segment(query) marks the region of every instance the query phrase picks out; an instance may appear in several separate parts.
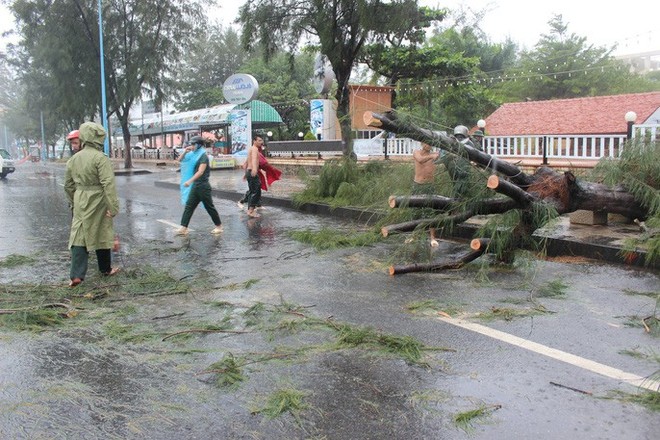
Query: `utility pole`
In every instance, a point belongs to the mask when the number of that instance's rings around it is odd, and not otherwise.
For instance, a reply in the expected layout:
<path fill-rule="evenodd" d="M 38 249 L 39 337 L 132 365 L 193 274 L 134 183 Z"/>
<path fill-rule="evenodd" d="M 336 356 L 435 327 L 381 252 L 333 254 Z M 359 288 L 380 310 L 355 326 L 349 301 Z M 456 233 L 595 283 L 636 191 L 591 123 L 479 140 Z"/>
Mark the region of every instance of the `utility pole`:
<path fill-rule="evenodd" d="M 98 0 L 98 10 L 99 32 L 100 65 L 101 85 L 102 111 L 102 123 L 106 133 L 104 144 L 104 153 L 109 157 L 109 142 L 108 121 L 107 117 L 106 94 L 104 59 L 103 29 L 102 22 L 102 0 Z"/>
<path fill-rule="evenodd" d="M 45 161 L 48 157 L 48 152 L 47 147 L 45 141 L 45 133 L 44 126 L 43 111 L 40 111 L 41 134 L 42 144 L 42 156 Z"/>

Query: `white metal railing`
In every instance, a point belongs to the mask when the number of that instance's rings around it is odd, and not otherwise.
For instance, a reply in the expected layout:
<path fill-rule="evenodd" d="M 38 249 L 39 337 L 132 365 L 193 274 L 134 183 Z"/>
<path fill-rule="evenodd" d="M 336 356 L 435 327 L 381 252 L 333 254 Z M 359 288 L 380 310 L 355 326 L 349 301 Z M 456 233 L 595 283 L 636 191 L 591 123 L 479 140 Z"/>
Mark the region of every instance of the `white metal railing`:
<path fill-rule="evenodd" d="M 386 141 L 387 156 L 408 156 L 412 155 L 414 151 L 421 148 L 421 143 L 417 141 L 407 138 L 387 138 Z"/>
<path fill-rule="evenodd" d="M 601 135 L 551 136 L 529 135 L 527 136 L 487 136 L 484 140 L 484 150 L 491 155 L 501 157 L 540 158 L 598 160 L 604 157 L 618 157 L 622 147 L 626 140 L 626 135 Z"/>
<path fill-rule="evenodd" d="M 641 138 L 647 138 L 654 142 L 660 141 L 660 125 L 656 124 L 636 124 L 638 125 L 633 125 L 632 136 L 634 138 L 640 137 Z"/>

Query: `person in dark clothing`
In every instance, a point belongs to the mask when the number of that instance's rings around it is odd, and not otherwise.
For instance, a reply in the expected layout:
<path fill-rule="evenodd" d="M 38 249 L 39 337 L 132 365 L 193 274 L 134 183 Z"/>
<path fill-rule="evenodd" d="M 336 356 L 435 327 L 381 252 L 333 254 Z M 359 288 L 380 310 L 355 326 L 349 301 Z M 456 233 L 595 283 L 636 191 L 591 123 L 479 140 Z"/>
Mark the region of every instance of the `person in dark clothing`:
<path fill-rule="evenodd" d="M 195 165 L 194 171 L 194 175 L 182 184 L 186 187 L 191 187 L 184 210 L 181 221 L 181 228 L 177 230 L 176 235 L 188 235 L 188 225 L 193 214 L 199 203 L 201 202 L 214 223 L 215 227 L 211 232 L 213 234 L 219 234 L 223 232 L 223 229 L 219 215 L 213 203 L 211 187 L 209 181 L 210 169 L 208 156 L 202 151 Z M 192 152 L 200 153 L 200 149 L 204 149 L 205 141 L 201 136 L 195 136 L 189 140 L 191 145 L 184 150 L 180 160 L 183 160 L 186 155 Z"/>
<path fill-rule="evenodd" d="M 256 213 L 256 207 L 259 206 L 261 197 L 261 182 L 259 176 L 259 151 L 264 142 L 262 135 L 254 135 L 252 145 L 248 150 L 248 155 L 246 164 L 246 173 L 245 175 L 248 183 L 249 193 L 247 198 L 248 208 L 247 214 L 251 217 L 257 218 L 261 216 Z"/>

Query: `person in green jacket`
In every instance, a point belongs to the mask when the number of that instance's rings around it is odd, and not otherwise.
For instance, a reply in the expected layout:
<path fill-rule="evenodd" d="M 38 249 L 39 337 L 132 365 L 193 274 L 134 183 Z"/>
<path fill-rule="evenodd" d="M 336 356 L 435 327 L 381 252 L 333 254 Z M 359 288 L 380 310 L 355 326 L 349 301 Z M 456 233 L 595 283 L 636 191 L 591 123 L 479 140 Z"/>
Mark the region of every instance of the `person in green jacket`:
<path fill-rule="evenodd" d="M 116 190 L 113 167 L 109 158 L 104 155 L 102 151 L 106 132 L 100 124 L 87 122 L 80 126 L 80 134 L 81 150 L 67 161 L 64 189 L 73 209 L 73 217 L 68 245 L 71 251 L 70 287 L 76 286 L 84 280 L 88 265 L 88 251 L 96 251 L 99 270 L 103 275 L 114 275 L 120 269 L 111 267 L 111 250 L 114 244 L 113 217 L 117 215 L 119 208 L 119 203 Z"/>

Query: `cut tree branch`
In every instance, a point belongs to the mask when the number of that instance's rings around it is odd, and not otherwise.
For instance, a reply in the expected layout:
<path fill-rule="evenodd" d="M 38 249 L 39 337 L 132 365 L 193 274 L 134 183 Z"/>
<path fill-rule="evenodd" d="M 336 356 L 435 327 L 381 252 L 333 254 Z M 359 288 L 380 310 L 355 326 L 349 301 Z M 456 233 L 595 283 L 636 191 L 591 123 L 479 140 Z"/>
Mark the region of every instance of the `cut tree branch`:
<path fill-rule="evenodd" d="M 392 208 L 430 208 L 441 211 L 448 211 L 460 206 L 461 201 L 458 199 L 435 195 L 413 195 L 409 196 L 389 196 L 389 206 Z M 520 207 L 514 200 L 507 198 L 492 198 L 478 201 L 471 207 L 476 215 L 483 215 L 501 213 Z"/>
<path fill-rule="evenodd" d="M 415 272 L 430 271 L 436 271 L 452 269 L 458 269 L 484 254 L 488 247 L 490 240 L 485 238 L 473 239 L 471 245 L 471 251 L 463 255 L 456 260 L 447 262 L 435 263 L 415 263 L 407 265 L 402 265 L 390 266 L 389 271 L 389 275 L 395 275 Z"/>
<path fill-rule="evenodd" d="M 465 221 L 475 215 L 473 211 L 469 210 L 450 216 L 443 216 L 439 218 L 431 219 L 421 219 L 385 226 L 381 228 L 381 233 L 383 237 L 387 237 L 392 233 L 410 232 L 419 227 L 426 229 L 435 228 L 441 228 L 450 224 L 459 224 Z"/>
<path fill-rule="evenodd" d="M 513 184 L 493 174 L 488 178 L 487 187 L 501 194 L 508 196 L 523 208 L 527 208 L 534 202 L 538 201 L 538 199 L 524 190 Z"/>

